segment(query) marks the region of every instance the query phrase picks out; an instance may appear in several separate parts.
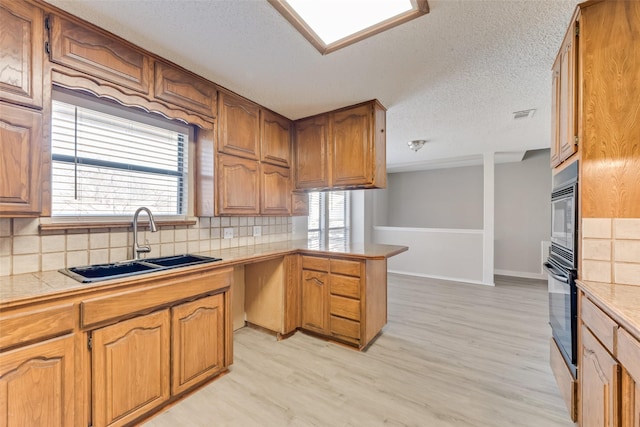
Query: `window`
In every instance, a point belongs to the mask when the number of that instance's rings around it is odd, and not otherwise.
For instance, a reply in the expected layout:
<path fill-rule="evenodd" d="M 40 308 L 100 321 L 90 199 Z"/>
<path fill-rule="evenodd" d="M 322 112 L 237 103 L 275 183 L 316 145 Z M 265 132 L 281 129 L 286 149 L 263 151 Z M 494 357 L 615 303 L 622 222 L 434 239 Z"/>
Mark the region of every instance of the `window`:
<path fill-rule="evenodd" d="M 57 216 L 94 217 L 130 215 L 140 206 L 147 206 L 155 215 L 185 216 L 187 212 L 187 187 L 189 127 L 163 119 L 154 115 L 89 97 L 55 90 L 52 106 L 52 215 Z"/>
<path fill-rule="evenodd" d="M 404 23 L 428 13 L 429 9 L 427 0 L 325 0 L 321 1 L 299 0 L 269 0 L 270 4 L 280 13 L 315 47 L 324 55 Z"/>
<path fill-rule="evenodd" d="M 349 193 L 346 191 L 337 191 L 333 192 L 313 192 L 309 194 L 309 206 L 308 235 L 309 239 L 348 241 L 349 237 L 349 216 L 350 218 Z"/>

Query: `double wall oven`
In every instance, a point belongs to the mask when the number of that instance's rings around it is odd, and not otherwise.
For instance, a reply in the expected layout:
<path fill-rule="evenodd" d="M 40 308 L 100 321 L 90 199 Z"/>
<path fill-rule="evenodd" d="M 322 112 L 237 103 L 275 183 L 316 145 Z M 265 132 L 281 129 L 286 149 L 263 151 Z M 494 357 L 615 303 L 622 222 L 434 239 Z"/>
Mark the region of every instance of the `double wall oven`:
<path fill-rule="evenodd" d="M 552 226 L 550 251 L 544 267 L 548 274 L 549 310 L 550 322 L 553 336 L 575 379 L 576 375 L 577 351 L 577 290 L 575 282 L 577 277 L 578 259 L 578 163 L 576 162 L 554 176 L 551 198 L 551 222 Z"/>

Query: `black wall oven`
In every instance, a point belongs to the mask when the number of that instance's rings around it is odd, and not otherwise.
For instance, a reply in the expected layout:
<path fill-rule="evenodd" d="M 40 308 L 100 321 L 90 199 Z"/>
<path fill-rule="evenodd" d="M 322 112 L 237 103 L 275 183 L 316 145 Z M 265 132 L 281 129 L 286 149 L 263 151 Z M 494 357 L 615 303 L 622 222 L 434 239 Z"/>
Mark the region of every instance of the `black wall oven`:
<path fill-rule="evenodd" d="M 544 266 L 548 274 L 549 314 L 553 337 L 565 359 L 575 379 L 576 376 L 577 350 L 577 290 L 575 282 L 577 276 L 578 252 L 578 165 L 577 161 L 554 177 L 554 186 L 551 196 L 552 211 L 551 216 L 552 223 L 550 252 Z"/>

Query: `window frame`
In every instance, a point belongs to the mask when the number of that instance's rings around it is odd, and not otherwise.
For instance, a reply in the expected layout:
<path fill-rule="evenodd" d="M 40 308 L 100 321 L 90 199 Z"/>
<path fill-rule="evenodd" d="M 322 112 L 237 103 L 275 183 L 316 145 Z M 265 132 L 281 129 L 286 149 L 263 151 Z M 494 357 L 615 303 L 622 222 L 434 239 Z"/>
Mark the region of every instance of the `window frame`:
<path fill-rule="evenodd" d="M 330 240 L 331 231 L 344 230 L 344 238 L 345 242 L 349 242 L 351 237 L 351 192 L 344 190 L 334 191 L 312 192 L 309 195 L 309 220 L 312 212 L 312 199 L 311 194 L 318 193 L 318 209 L 319 213 L 318 224 L 318 228 L 309 228 L 310 221 L 307 222 L 307 238 L 313 240 L 317 239 L 327 244 Z M 344 201 L 343 222 L 344 226 L 340 227 L 330 227 L 330 212 L 328 200 L 330 194 L 339 192 L 344 193 L 345 200 Z M 317 236 L 313 236 L 312 233 L 317 233 Z"/>
<path fill-rule="evenodd" d="M 193 225 L 198 222 L 193 215 L 194 209 L 194 194 L 195 172 L 193 168 L 195 157 L 195 139 L 196 131 L 193 125 L 179 120 L 169 119 L 162 115 L 133 106 L 126 106 L 114 100 L 102 98 L 90 93 L 68 89 L 54 84 L 50 101 L 54 100 L 146 124 L 185 134 L 189 140 L 184 143 L 188 153 L 183 160 L 183 165 L 188 171 L 183 176 L 181 185 L 187 187 L 182 196 L 187 198 L 182 207 L 183 213 L 174 215 L 158 215 L 154 213 L 157 225 Z M 41 217 L 40 230 L 84 229 L 99 228 L 119 228 L 129 227 L 135 210 L 129 214 L 121 215 L 53 215 L 53 194 L 50 194 L 50 208 L 49 217 Z M 52 165 L 55 156 L 50 147 L 50 158 Z M 52 168 L 48 179 L 53 183 Z M 100 163 L 100 160 L 91 163 Z M 142 165 L 139 169 L 145 169 Z"/>

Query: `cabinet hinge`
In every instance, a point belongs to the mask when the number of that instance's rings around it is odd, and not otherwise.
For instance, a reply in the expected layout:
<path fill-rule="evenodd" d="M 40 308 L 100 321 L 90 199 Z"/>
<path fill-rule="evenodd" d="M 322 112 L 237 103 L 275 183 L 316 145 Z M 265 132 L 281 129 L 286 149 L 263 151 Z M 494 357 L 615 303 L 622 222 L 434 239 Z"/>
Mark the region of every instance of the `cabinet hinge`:
<path fill-rule="evenodd" d="M 48 15 L 45 19 L 45 29 L 50 30 L 50 18 Z"/>
<path fill-rule="evenodd" d="M 92 344 L 93 346 L 92 339 L 92 334 L 90 333 L 88 333 L 88 340 L 87 345 L 89 350 L 92 350 Z"/>
<path fill-rule="evenodd" d="M 580 34 L 580 27 L 578 23 L 576 23 L 575 30 L 575 35 L 577 38 Z"/>
<path fill-rule="evenodd" d="M 48 54 L 52 53 L 50 51 L 50 45 L 48 41 L 45 41 L 44 48 L 45 46 L 45 52 Z"/>
<path fill-rule="evenodd" d="M 576 136 L 574 136 L 574 142 L 576 146 L 579 144 L 579 138 L 576 134 Z"/>

